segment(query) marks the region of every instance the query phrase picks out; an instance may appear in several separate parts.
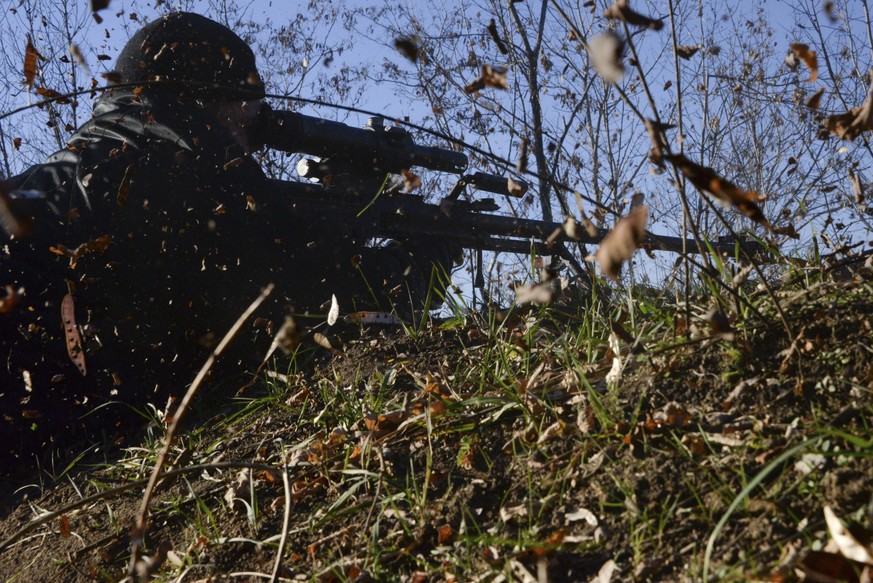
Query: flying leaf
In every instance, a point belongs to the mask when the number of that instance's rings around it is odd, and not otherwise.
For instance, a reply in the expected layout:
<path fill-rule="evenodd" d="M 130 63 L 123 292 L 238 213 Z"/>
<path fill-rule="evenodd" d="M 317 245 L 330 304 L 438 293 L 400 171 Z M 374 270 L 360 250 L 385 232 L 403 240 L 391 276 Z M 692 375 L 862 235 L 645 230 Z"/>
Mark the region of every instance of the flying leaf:
<path fill-rule="evenodd" d="M 84 68 L 88 75 L 92 75 L 86 61 L 79 47 L 75 44 L 70 44 L 69 49 L 68 49 L 70 53 L 79 64 Z"/>
<path fill-rule="evenodd" d="M 313 335 L 313 339 L 315 343 L 324 348 L 328 350 L 334 350 L 328 338 L 323 334 L 316 331 Z"/>
<path fill-rule="evenodd" d="M 514 180 L 509 176 L 507 179 L 507 193 L 511 196 L 519 197 L 524 195 L 527 191 L 527 187 L 526 183 L 522 182 L 518 182 Z"/>
<path fill-rule="evenodd" d="M 631 258 L 633 254 L 643 241 L 645 233 L 645 228 L 648 216 L 648 209 L 644 204 L 635 208 L 625 217 L 621 218 L 611 232 L 604 238 L 594 256 L 600 265 L 601 271 L 605 276 L 617 281 L 619 277 L 622 264 Z"/>
<path fill-rule="evenodd" d="M 45 88 L 36 88 L 36 94 L 47 99 L 55 100 L 58 104 L 68 104 L 72 101 L 67 97 L 58 92 L 51 89 Z"/>
<path fill-rule="evenodd" d="M 790 46 L 791 53 L 798 59 L 804 63 L 810 72 L 810 76 L 808 82 L 813 83 L 817 78 L 818 68 L 816 51 L 810 49 L 810 48 L 807 44 L 799 43 L 792 43 Z"/>
<path fill-rule="evenodd" d="M 645 27 L 655 30 L 660 30 L 663 26 L 663 21 L 659 19 L 656 20 L 638 13 L 630 9 L 628 5 L 628 0 L 616 0 L 613 4 L 607 8 L 603 15 L 608 19 L 612 19 L 621 20 L 636 26 Z"/>
<path fill-rule="evenodd" d="M 504 54 L 508 54 L 508 50 L 506 46 L 500 36 L 496 26 L 495 20 L 492 18 L 488 25 L 487 30 L 492 39 L 495 43 L 500 53 Z"/>
<path fill-rule="evenodd" d="M 421 178 L 417 175 L 405 169 L 401 169 L 401 173 L 404 190 L 405 193 L 409 193 L 421 187 L 422 186 L 422 182 Z"/>
<path fill-rule="evenodd" d="M 30 35 L 27 35 L 27 43 L 25 51 L 24 63 L 24 67 L 23 71 L 28 89 L 32 88 L 37 74 L 37 63 L 38 59 L 46 60 L 42 56 L 36 49 L 33 44 Z"/>
<path fill-rule="evenodd" d="M 0 228 L 10 235 L 20 237 L 27 235 L 30 231 L 33 222 L 29 214 L 19 207 L 16 206 L 15 201 L 8 195 L 8 188 L 4 180 L 0 180 Z"/>
<path fill-rule="evenodd" d="M 870 550 L 860 543 L 851 532 L 847 529 L 829 506 L 825 506 L 823 510 L 829 533 L 841 555 L 848 559 L 873 566 L 873 555 Z"/>
<path fill-rule="evenodd" d="M 664 157 L 665 159 L 679 169 L 686 178 L 701 192 L 709 194 L 725 205 L 735 205 L 740 212 L 769 230 L 771 229 L 770 225 L 757 203 L 762 201 L 761 197 L 755 192 L 742 190 L 729 181 L 717 175 L 713 169 L 695 163 L 682 154 L 672 154 Z"/>
<path fill-rule="evenodd" d="M 482 66 L 482 71 L 481 76 L 465 87 L 465 92 L 469 94 L 479 91 L 487 87 L 492 87 L 500 89 L 508 89 L 509 85 L 506 75 L 507 71 L 504 67 L 494 66 L 487 64 Z"/>
<path fill-rule="evenodd" d="M 860 105 L 842 114 L 831 115 L 824 121 L 824 125 L 827 131 L 843 139 L 853 140 L 863 131 L 873 129 L 873 70 L 871 70 L 871 85 L 868 91 L 865 101 Z"/>
<path fill-rule="evenodd" d="M 109 72 L 100 73 L 100 76 L 106 80 L 111 83 L 121 83 L 122 77 L 120 73 L 116 71 L 107 71 Z"/>
<path fill-rule="evenodd" d="M 6 284 L 5 289 L 6 295 L 0 299 L 0 314 L 8 314 L 13 312 L 18 307 L 23 289 L 16 290 L 13 286 Z"/>
<path fill-rule="evenodd" d="M 825 88 L 821 88 L 818 90 L 809 97 L 805 103 L 806 106 L 811 109 L 818 109 L 821 99 L 825 92 Z"/>
<path fill-rule="evenodd" d="M 72 295 L 68 293 L 64 296 L 61 307 L 62 321 L 64 325 L 67 351 L 70 359 L 84 377 L 87 373 L 83 346 L 75 319 L 75 310 L 74 301 Z"/>
<path fill-rule="evenodd" d="M 91 0 L 90 4 L 92 12 L 96 12 L 104 9 L 108 7 L 110 0 Z"/>
<path fill-rule="evenodd" d="M 522 137 L 519 147 L 519 154 L 516 170 L 520 175 L 526 171 L 528 162 L 528 151 L 529 141 L 527 137 Z"/>
<path fill-rule="evenodd" d="M 860 179 L 860 174 L 851 170 L 850 171 L 850 179 L 852 183 L 852 188 L 854 196 L 855 203 L 860 205 L 864 203 L 864 188 L 862 183 Z"/>
<path fill-rule="evenodd" d="M 543 282 L 531 286 L 527 285 L 523 285 L 516 287 L 516 303 L 520 305 L 531 303 L 541 305 L 549 304 L 552 300 L 554 289 L 553 285 L 549 282 Z"/>
<path fill-rule="evenodd" d="M 623 76 L 625 69 L 621 59 L 624 47 L 624 40 L 612 31 L 608 31 L 592 38 L 589 43 L 588 48 L 593 68 L 608 82 L 618 83 Z"/>
<path fill-rule="evenodd" d="M 703 48 L 703 45 L 694 45 L 692 46 L 676 46 L 676 52 L 677 56 L 685 60 L 688 60 L 700 50 Z"/>
<path fill-rule="evenodd" d="M 394 44 L 395 48 L 405 57 L 414 63 L 418 63 L 419 55 L 418 38 L 415 36 L 405 36 L 395 39 Z"/>
<path fill-rule="evenodd" d="M 670 150 L 665 134 L 666 130 L 674 128 L 675 125 L 660 123 L 646 118 L 644 122 L 647 132 L 652 143 L 652 147 L 648 154 L 650 161 L 658 167 L 663 167 L 663 155 Z"/>
<path fill-rule="evenodd" d="M 332 294 L 331 301 L 331 305 L 328 314 L 327 318 L 327 322 L 328 326 L 333 326 L 336 322 L 338 318 L 339 314 L 339 307 L 337 299 L 335 295 L 336 294 Z"/>

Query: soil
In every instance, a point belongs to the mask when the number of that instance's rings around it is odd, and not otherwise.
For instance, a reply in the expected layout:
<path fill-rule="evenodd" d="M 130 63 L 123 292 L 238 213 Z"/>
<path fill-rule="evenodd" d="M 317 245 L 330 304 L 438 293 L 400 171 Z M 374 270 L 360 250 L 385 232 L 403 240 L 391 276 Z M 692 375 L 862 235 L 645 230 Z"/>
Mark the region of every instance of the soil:
<path fill-rule="evenodd" d="M 714 539 L 712 571 L 722 580 L 791 580 L 802 552 L 828 540 L 821 508 L 826 507 L 864 527 L 873 525 L 873 460 L 870 421 L 873 410 L 873 285 L 859 277 L 781 293 L 784 318 L 774 312 L 728 337 L 669 335 L 634 352 L 622 348 L 623 377 L 615 386 L 603 380 L 614 355 L 606 352 L 584 369 L 591 388 L 545 353 L 538 356 L 545 365 L 537 383 L 520 364 L 516 403 L 489 404 L 497 388 L 483 390 L 474 401 L 449 379 L 481 360 L 492 339 L 484 326 L 430 327 L 414 334 L 395 327 L 339 326 L 326 335 L 332 349 L 311 348 L 298 372 L 244 389 L 249 404 L 205 397 L 200 419 L 176 449 L 174 469 L 209 464 L 160 485 L 145 545 L 146 557 L 162 557 L 152 571 L 167 580 L 256 581 L 272 573 L 285 517 L 281 458 L 291 466 L 293 502 L 280 575 L 286 579 L 452 581 L 491 571 L 524 580 L 590 581 L 612 560 L 616 566 L 613 581 L 700 581 L 702 557 L 721 517 L 729 517 Z M 146 454 L 162 434 L 153 426 L 133 449 L 84 458 L 55 483 L 39 471 L 6 486 L 0 538 L 12 537 L 41 514 L 62 510 L 61 514 L 21 535 L 0 553 L 0 575 L 20 581 L 116 581 L 123 578 L 130 557 L 129 533 L 153 459 Z M 424 407 L 443 430 L 428 434 L 417 425 L 404 429 L 385 412 L 368 414 L 351 427 L 338 411 L 360 399 L 372 404 L 374 392 L 402 408 L 401 422 Z M 503 328 L 503 342 L 517 342 L 522 351 L 546 347 L 574 322 L 572 318 L 535 329 L 524 318 Z M 404 499 L 383 507 L 386 494 L 411 491 L 426 501 L 417 506 Z M 452 424 L 439 425 L 437 402 L 449 403 Z M 82 504 L 83 497 L 125 485 L 129 489 Z M 459 400 L 469 404 L 469 414 L 450 407 Z M 365 470 L 382 478 L 356 483 Z M 248 473 L 234 461 L 260 465 Z M 756 478 L 761 484 L 739 495 Z"/>

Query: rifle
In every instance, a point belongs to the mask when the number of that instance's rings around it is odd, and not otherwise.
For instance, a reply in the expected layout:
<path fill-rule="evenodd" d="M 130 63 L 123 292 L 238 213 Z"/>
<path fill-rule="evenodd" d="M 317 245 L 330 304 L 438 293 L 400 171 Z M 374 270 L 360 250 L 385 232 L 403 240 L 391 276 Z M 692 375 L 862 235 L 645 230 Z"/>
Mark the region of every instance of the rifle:
<path fill-rule="evenodd" d="M 351 219 L 346 222 L 361 239 L 380 238 L 408 239 L 431 237 L 478 251 L 476 285 L 481 283 L 481 251 L 558 256 L 577 277 L 585 271 L 567 247 L 567 243 L 598 244 L 610 230 L 601 228 L 594 236 L 586 234 L 570 240 L 561 223 L 496 214 L 500 207 L 493 198 L 469 198 L 467 187 L 508 197 L 522 197 L 529 188 L 525 181 L 481 172 L 467 173 L 468 159 L 464 153 L 443 148 L 416 144 L 407 130 L 397 126 L 386 126 L 384 117 L 372 117 L 363 129 L 298 113 L 267 108 L 261 119 L 259 130 L 268 147 L 281 151 L 318 156 L 318 161 L 303 157 L 297 164 L 298 174 L 309 182 L 273 181 L 277 191 L 288 196 L 302 213 L 313 212 Z M 427 202 L 420 196 L 386 188 L 387 176 L 418 167 L 461 175 L 450 193 L 436 204 Z M 642 246 L 648 249 L 675 252 L 698 252 L 695 240 L 647 234 Z M 735 241 L 721 239 L 711 245 L 717 253 L 732 254 L 737 250 Z"/>

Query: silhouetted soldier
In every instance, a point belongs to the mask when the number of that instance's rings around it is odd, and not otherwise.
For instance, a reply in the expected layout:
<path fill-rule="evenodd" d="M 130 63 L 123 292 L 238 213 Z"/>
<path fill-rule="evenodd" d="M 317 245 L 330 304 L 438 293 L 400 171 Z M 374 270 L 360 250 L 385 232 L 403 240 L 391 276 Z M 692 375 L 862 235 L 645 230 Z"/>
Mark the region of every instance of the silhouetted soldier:
<path fill-rule="evenodd" d="M 96 430 L 83 414 L 110 401 L 136 404 L 183 393 L 207 352 L 267 283 L 276 283 L 276 291 L 262 313 L 278 325 L 289 311 L 313 310 L 336 294 L 345 311 L 358 307 L 389 309 L 393 301 L 422 310 L 433 270 L 450 272 L 454 251 L 444 246 L 409 241 L 372 249 L 345 239 L 346 225 L 334 224 L 329 217 L 300 216 L 291 202 L 273 193 L 261 168 L 249 154 L 263 143 L 264 91 L 251 49 L 232 31 L 199 15 L 176 12 L 149 24 L 132 37 L 117 60 L 118 85 L 98 99 L 92 119 L 77 130 L 63 150 L 8 182 L 15 212 L 31 217 L 30 235 L 0 239 L 0 284 L 13 290 L 0 317 L 0 409 L 0 449 L 13 456 L 44 447 L 38 442 Z M 262 358 L 270 342 L 268 331 L 249 328 L 236 342 L 239 354 Z M 125 417 L 104 414 L 102 422 L 117 423 Z M 66 338 L 74 328 L 82 331 L 81 341 Z M 66 313 L 62 322 L 62 303 L 67 296 Z"/>

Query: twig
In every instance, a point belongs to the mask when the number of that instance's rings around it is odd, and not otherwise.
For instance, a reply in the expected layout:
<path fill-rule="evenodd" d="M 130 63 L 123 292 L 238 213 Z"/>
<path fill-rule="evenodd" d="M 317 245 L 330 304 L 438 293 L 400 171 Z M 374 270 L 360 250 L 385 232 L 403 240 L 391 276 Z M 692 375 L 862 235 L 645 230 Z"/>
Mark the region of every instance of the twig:
<path fill-rule="evenodd" d="M 175 414 L 164 441 L 164 447 L 160 454 L 150 477 L 144 493 L 137 518 L 131 536 L 131 557 L 128 572 L 128 579 L 133 580 L 138 559 L 139 550 L 148 526 L 148 509 L 156 486 L 161 476 L 161 472 L 166 462 L 175 435 L 187 409 L 215 362 L 223 353 L 250 315 L 264 302 L 274 289 L 274 285 L 270 283 L 242 314 L 233 325 L 210 355 L 182 400 Z"/>

